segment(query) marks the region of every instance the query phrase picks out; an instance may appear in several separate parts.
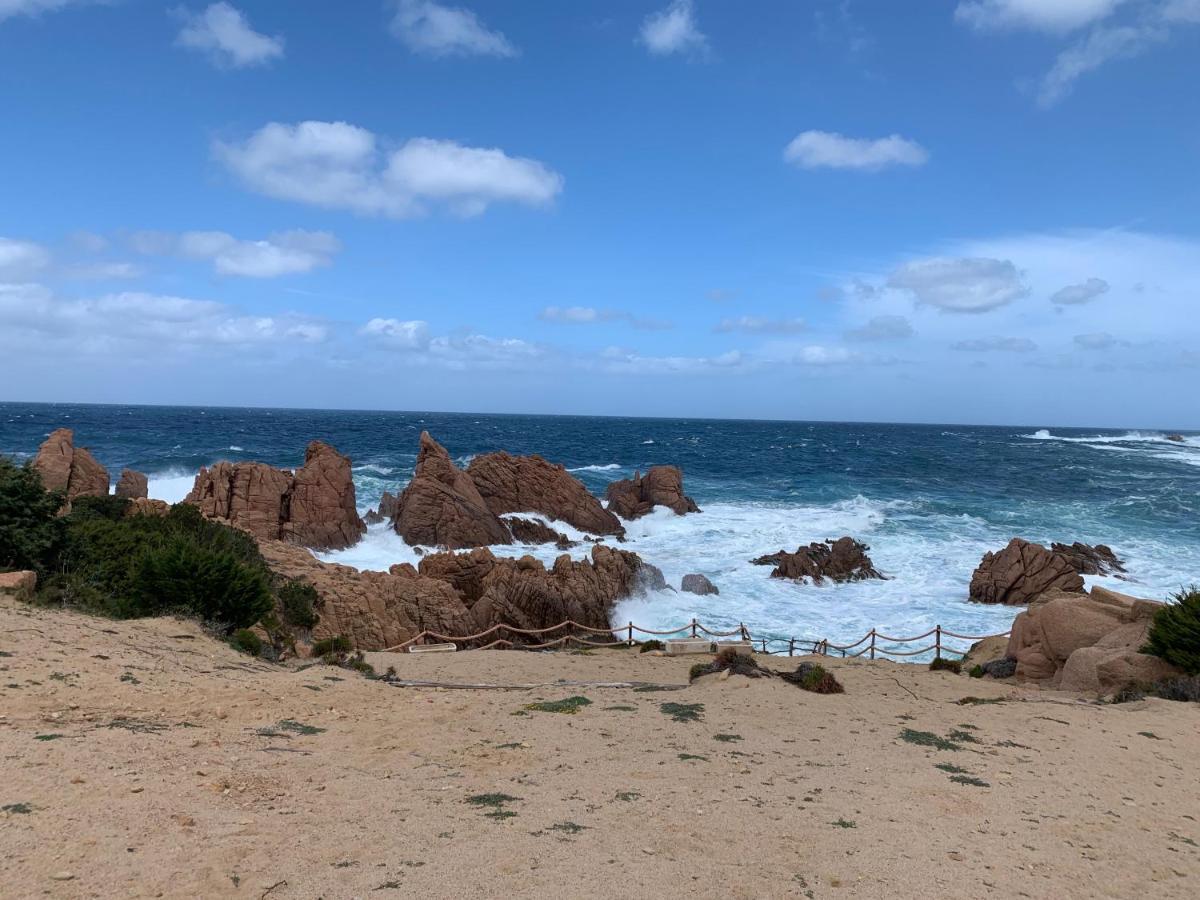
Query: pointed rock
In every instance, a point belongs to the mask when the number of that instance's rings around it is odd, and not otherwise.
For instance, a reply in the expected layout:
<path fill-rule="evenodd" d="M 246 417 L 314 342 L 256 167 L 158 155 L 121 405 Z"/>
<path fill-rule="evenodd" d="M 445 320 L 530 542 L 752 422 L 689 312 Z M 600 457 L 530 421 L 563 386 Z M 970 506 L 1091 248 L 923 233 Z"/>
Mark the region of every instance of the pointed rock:
<path fill-rule="evenodd" d="M 62 428 L 54 431 L 40 447 L 32 465 L 39 473 L 46 491 L 55 491 L 64 493 L 68 507 L 72 500 L 82 496 L 106 496 L 109 492 L 110 482 L 107 470 L 97 462 L 87 449 L 74 447 L 73 430 Z"/>

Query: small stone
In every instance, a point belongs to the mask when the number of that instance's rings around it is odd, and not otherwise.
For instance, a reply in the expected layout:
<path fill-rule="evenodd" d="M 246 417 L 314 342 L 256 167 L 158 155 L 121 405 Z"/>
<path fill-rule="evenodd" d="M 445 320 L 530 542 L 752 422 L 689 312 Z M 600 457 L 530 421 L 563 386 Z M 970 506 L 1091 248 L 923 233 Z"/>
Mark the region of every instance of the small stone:
<path fill-rule="evenodd" d="M 60 871 L 52 874 L 51 876 L 52 880 L 59 881 L 69 881 L 74 879 L 75 875 L 68 871 Z"/>

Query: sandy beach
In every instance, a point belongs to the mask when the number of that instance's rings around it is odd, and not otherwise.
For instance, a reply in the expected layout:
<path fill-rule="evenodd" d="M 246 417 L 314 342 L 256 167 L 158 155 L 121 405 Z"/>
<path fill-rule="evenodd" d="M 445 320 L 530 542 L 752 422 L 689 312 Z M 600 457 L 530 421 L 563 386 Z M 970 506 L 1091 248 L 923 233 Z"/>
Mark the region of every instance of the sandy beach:
<path fill-rule="evenodd" d="M 815 696 L 778 680 L 710 677 L 678 691 L 562 683 L 626 681 L 685 686 L 693 659 L 656 658 L 623 650 L 584 654 L 487 651 L 440 655 L 367 655 L 376 668 L 409 680 L 537 686 L 511 691 L 399 687 L 319 664 L 298 671 L 254 661 L 209 638 L 193 623 L 171 619 L 115 622 L 5 602 L 0 608 L 2 802 L 0 876 L 10 897 L 256 897 L 489 896 L 914 897 L 950 893 L 1003 897 L 1193 897 L 1200 882 L 1200 785 L 1193 775 L 1197 707 L 1153 699 L 1114 706 L 889 662 L 830 662 L 846 694 Z M 573 715 L 530 710 L 527 705 L 576 696 L 590 700 Z M 696 720 L 680 722 L 662 710 L 666 702 L 688 706 Z"/>

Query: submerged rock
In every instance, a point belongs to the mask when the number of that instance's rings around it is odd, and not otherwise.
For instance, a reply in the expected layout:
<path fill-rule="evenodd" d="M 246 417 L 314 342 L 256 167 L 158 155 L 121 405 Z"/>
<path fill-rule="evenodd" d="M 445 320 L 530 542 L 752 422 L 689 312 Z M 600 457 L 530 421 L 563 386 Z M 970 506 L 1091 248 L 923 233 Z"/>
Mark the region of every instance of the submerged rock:
<path fill-rule="evenodd" d="M 418 457 L 412 480 L 398 498 L 394 520 L 395 531 L 408 543 L 445 547 L 452 550 L 498 544 L 509 544 L 512 540 L 507 528 L 489 508 L 469 475 L 455 466 L 446 450 L 426 432 L 422 432 Z"/>
<path fill-rule="evenodd" d="M 606 491 L 608 509 L 625 519 L 636 519 L 649 513 L 658 505 L 669 507 L 678 515 L 701 512 L 695 502 L 683 493 L 681 470 L 674 466 L 653 466 L 643 476 L 636 471 L 633 478 L 610 483 Z"/>
<path fill-rule="evenodd" d="M 798 580 L 810 579 L 816 584 L 821 584 L 825 578 L 840 583 L 886 578 L 874 566 L 867 553 L 870 547 L 848 536 L 844 536 L 836 540 L 813 543 L 794 552 L 783 551 L 751 560 L 752 564 L 775 566 L 770 577 Z"/>
<path fill-rule="evenodd" d="M 539 456 L 514 456 L 504 452 L 494 452 L 475 457 L 466 470 L 488 508 L 497 516 L 514 513 L 535 512 L 566 523 L 579 530 L 594 535 L 624 536 L 624 529 L 616 515 L 605 509 L 594 495 L 561 465 L 551 463 Z"/>
<path fill-rule="evenodd" d="M 715 595 L 719 594 L 719 590 L 706 576 L 699 574 L 686 574 L 681 581 L 681 591 L 700 595 Z"/>
<path fill-rule="evenodd" d="M 73 430 L 61 428 L 51 433 L 39 448 L 32 464 L 41 477 L 43 485 L 47 491 L 60 492 L 64 495 L 68 508 L 72 500 L 82 496 L 108 496 L 110 481 L 108 472 L 91 454 L 86 448 L 75 448 Z"/>
<path fill-rule="evenodd" d="M 196 504 L 204 515 L 246 530 L 260 540 L 281 540 L 320 550 L 344 549 L 357 541 L 365 531 L 365 525 L 357 515 L 350 460 L 323 442 L 313 441 L 307 447 L 305 465 L 294 473 L 257 462 L 219 462 L 210 468 L 202 468 L 184 502 Z"/>
<path fill-rule="evenodd" d="M 1177 434 L 1172 434 L 1166 435 L 1165 439 L 1174 442 L 1181 443 L 1185 441 L 1183 435 L 1175 433 Z"/>

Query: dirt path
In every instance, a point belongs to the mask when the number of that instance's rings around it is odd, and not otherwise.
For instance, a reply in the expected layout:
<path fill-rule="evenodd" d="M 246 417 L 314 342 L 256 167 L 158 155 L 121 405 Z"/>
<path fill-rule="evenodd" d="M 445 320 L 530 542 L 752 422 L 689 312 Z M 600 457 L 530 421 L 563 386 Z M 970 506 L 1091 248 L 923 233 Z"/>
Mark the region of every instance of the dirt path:
<path fill-rule="evenodd" d="M 551 685 L 516 691 L 399 688 L 321 665 L 295 672 L 252 662 L 182 621 L 118 623 L 0 602 L 0 892 L 6 897 L 264 897 L 277 898 L 562 896 L 573 897 L 1069 897 L 1200 897 L 1200 706 L 1154 700 L 1108 707 L 888 662 L 834 662 L 846 694 L 817 697 L 775 680 L 709 679 L 679 692 L 553 685 L 556 680 L 685 683 L 690 662 L 605 650 L 588 655 L 487 652 L 432 656 L 369 655 L 376 666 L 412 680 Z M 585 697 L 574 714 L 526 709 L 528 704 Z M 968 695 L 1004 702 L 960 705 Z"/>

